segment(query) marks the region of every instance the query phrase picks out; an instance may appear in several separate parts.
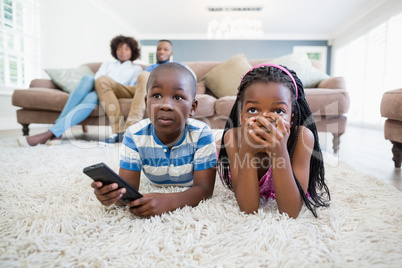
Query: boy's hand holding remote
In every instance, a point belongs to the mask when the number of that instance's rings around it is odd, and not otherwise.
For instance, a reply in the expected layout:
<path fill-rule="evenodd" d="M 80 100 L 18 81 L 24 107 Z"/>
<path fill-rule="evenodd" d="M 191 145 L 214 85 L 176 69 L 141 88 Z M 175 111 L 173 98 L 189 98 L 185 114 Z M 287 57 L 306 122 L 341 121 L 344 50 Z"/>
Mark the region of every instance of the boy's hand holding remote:
<path fill-rule="evenodd" d="M 114 183 L 107 185 L 103 185 L 102 182 L 97 182 L 95 181 L 91 183 L 91 187 L 94 188 L 94 192 L 97 198 L 103 205 L 108 206 L 115 204 L 120 205 L 124 205 L 120 200 L 122 196 L 126 193 L 126 189 L 124 188 L 117 189 L 118 185 Z"/>
<path fill-rule="evenodd" d="M 140 193 L 122 178 L 118 175 L 110 168 L 104 163 L 100 163 L 85 167 L 83 172 L 95 181 L 91 185 L 95 190 L 94 192 L 98 200 L 103 204 L 108 206 L 115 203 L 122 204 L 126 204 L 129 202 L 137 199 L 143 197 Z"/>
<path fill-rule="evenodd" d="M 147 217 L 160 214 L 186 206 L 197 206 L 199 202 L 212 196 L 216 171 L 216 146 L 210 128 L 205 123 L 188 118 L 196 112 L 198 102 L 195 98 L 196 86 L 196 80 L 192 73 L 183 65 L 176 63 L 164 63 L 153 70 L 150 75 L 147 86 L 146 107 L 149 118 L 142 120 L 127 129 L 120 152 L 120 166 L 119 175 L 132 186 L 138 190 L 140 182 L 140 175 L 141 169 L 150 183 L 159 186 L 181 186 L 190 188 L 182 192 L 172 193 L 153 193 L 143 194 L 143 197 L 127 203 L 130 210 L 135 215 Z M 119 202 L 124 190 L 115 188 L 113 184 L 105 186 L 92 182 L 95 194 L 100 202 L 105 205 L 111 205 Z"/>

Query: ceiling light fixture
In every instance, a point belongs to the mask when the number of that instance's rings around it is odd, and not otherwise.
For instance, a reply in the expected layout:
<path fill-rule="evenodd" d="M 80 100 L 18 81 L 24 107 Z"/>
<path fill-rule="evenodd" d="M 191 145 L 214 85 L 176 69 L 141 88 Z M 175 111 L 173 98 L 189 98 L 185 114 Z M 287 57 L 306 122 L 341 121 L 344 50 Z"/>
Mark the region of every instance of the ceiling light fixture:
<path fill-rule="evenodd" d="M 241 18 L 237 19 L 231 19 L 230 17 L 226 17 L 226 18 L 220 21 L 215 19 L 209 22 L 208 26 L 207 35 L 208 39 L 250 39 L 259 38 L 263 37 L 262 25 L 262 21 L 258 19 Z"/>
<path fill-rule="evenodd" d="M 215 6 L 213 7 L 208 7 L 208 10 L 211 12 L 220 12 L 227 11 L 231 12 L 238 11 L 260 11 L 262 10 L 262 6 Z"/>

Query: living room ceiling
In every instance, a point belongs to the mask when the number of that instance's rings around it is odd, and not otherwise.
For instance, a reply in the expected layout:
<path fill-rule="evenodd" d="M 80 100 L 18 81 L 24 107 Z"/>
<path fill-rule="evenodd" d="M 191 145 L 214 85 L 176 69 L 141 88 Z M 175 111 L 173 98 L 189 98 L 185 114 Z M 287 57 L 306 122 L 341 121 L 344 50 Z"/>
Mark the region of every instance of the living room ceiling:
<path fill-rule="evenodd" d="M 228 17 L 232 19 L 256 19 L 261 20 L 263 35 L 258 38 L 267 39 L 330 39 L 339 32 L 347 28 L 347 26 L 385 0 L 252 0 L 248 1 L 228 0 L 167 0 L 159 0 L 135 1 L 129 0 L 103 0 L 103 9 L 107 10 L 110 15 L 132 29 L 143 39 L 158 39 L 162 38 L 177 39 L 206 39 L 209 21 L 216 20 L 221 21 Z"/>

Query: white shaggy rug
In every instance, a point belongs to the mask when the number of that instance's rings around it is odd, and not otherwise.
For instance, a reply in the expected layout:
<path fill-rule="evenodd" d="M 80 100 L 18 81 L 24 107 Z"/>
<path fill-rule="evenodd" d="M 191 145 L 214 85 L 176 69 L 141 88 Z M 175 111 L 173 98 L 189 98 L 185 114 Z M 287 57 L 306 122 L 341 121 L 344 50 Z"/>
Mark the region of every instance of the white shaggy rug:
<path fill-rule="evenodd" d="M 50 147 L 43 145 L 32 148 L 18 148 L 14 142 L 1 140 L 0 145 L 0 218 L 0 267 L 213 267 L 374 267 L 402 267 L 402 193 L 395 188 L 367 175 L 358 172 L 345 163 L 339 163 L 336 167 L 326 166 L 326 176 L 332 196 L 331 207 L 318 209 L 318 220 L 305 208 L 296 220 L 278 214 L 275 201 L 266 202 L 255 216 L 240 213 L 232 192 L 224 188 L 218 178 L 213 198 L 194 208 L 187 207 L 165 215 L 148 219 L 139 218 L 132 215 L 124 208 L 105 208 L 96 199 L 90 186 L 91 180 L 81 172 L 85 166 L 103 161 L 118 171 L 118 148 L 99 148 L 95 142 L 79 142 Z M 151 191 L 170 192 L 184 190 L 176 188 L 153 188 L 143 181 L 139 190 L 145 193 Z"/>

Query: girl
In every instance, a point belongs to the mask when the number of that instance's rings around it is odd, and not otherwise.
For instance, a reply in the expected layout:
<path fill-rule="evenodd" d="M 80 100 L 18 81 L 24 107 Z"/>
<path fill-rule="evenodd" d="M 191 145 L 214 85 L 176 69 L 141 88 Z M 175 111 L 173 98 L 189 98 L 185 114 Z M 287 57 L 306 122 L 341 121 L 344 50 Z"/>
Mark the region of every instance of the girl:
<path fill-rule="evenodd" d="M 297 218 L 304 202 L 310 211 L 317 217 L 315 208 L 321 206 L 327 206 L 330 199 L 329 191 L 324 179 L 324 169 L 322 155 L 318 140 L 317 130 L 305 97 L 302 83 L 295 73 L 282 66 L 271 64 L 261 64 L 252 68 L 244 75 L 240 84 L 236 100 L 225 126 L 218 161 L 218 169 L 222 182 L 230 189 L 234 191 L 236 199 L 241 210 L 247 213 L 252 213 L 258 211 L 260 197 L 271 198 L 276 198 L 279 211 L 287 213 L 290 217 Z"/>
<path fill-rule="evenodd" d="M 141 66 L 131 63 L 140 56 L 140 50 L 138 42 L 134 38 L 119 35 L 112 39 L 110 45 L 112 56 L 117 60 L 112 62 L 103 62 L 95 76 L 91 75 L 84 76 L 75 90 L 70 95 L 61 113 L 56 121 L 54 126 L 47 131 L 33 136 L 25 137 L 19 137 L 17 140 L 20 146 L 26 147 L 30 146 L 34 146 L 38 144 L 56 145 L 61 143 L 62 134 L 71 127 L 81 122 L 88 117 L 99 102 L 99 99 L 96 91 L 94 91 L 94 80 L 103 75 L 110 77 L 115 81 L 123 85 L 133 85 L 136 81 L 139 74 L 142 70 Z"/>

